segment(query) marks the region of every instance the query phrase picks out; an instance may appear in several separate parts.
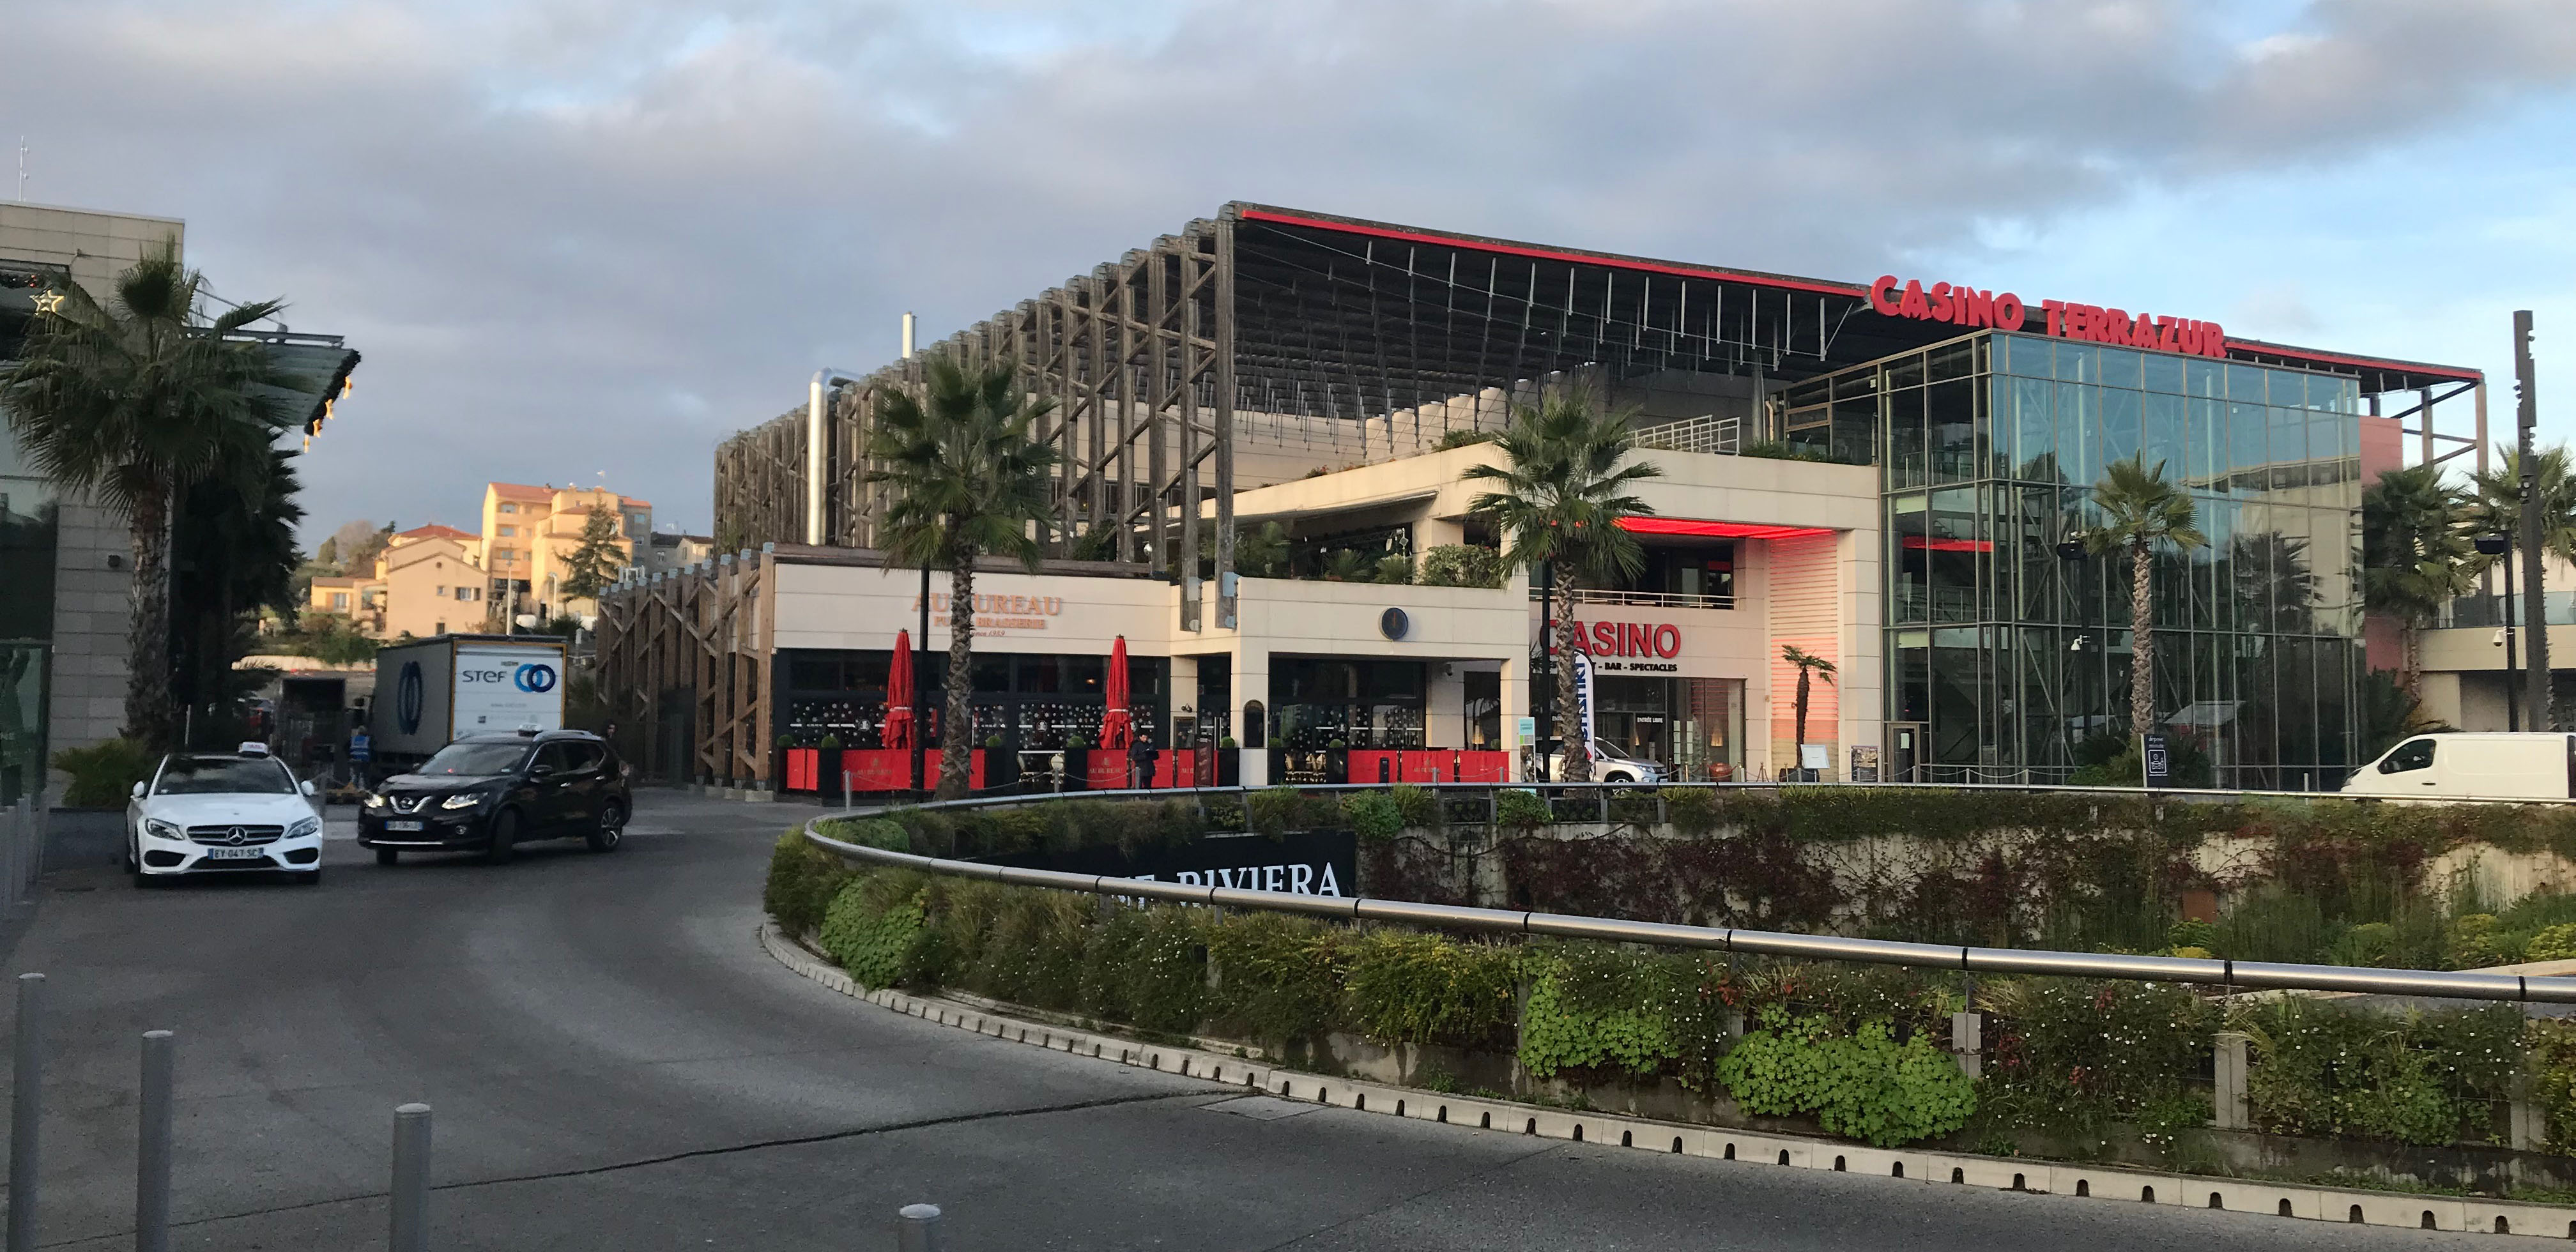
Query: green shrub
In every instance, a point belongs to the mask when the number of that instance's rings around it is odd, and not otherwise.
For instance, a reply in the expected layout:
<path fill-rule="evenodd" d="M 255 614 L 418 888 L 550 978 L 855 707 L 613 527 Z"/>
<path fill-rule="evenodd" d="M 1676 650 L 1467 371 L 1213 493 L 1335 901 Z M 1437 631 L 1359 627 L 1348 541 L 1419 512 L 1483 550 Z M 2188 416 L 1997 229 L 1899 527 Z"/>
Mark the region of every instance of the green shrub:
<path fill-rule="evenodd" d="M 1466 1046 L 1486 1045 L 1507 1037 L 1517 987 L 1518 948 L 1487 943 L 1454 941 L 1442 936 L 1389 930 L 1369 930 L 1343 945 L 1349 1018 L 1365 1035 L 1384 1043 L 1438 1043 Z"/>
<path fill-rule="evenodd" d="M 816 827 L 822 835 L 845 842 L 890 851 L 909 853 L 913 851 L 911 833 L 900 823 L 884 817 L 826 819 Z"/>
<path fill-rule="evenodd" d="M 1503 789 L 1494 793 L 1495 825 L 1502 827 L 1530 831 L 1551 823 L 1553 819 L 1547 802 L 1535 792 L 1521 789 Z"/>
<path fill-rule="evenodd" d="M 2097 1136 L 2108 1121 L 2135 1121 L 2189 1098 L 2208 1108 L 2197 1082 L 2208 1064 L 2217 1017 L 2209 1001 L 2180 985 L 2029 977 L 1985 984 L 1981 1000 L 1988 1012 L 1984 1041 L 1992 1060 L 1984 1075 L 1982 1100 L 1990 1123 L 2078 1137 Z"/>
<path fill-rule="evenodd" d="M 1784 1010 L 1773 1006 L 1762 1011 L 1760 1022 L 1719 1064 L 1719 1076 L 1742 1108 L 1776 1117 L 1811 1112 L 1827 1131 L 1887 1148 L 1949 1133 L 1965 1125 L 1976 1106 L 1976 1089 L 1949 1058 L 1919 1033 L 1899 1044 L 1886 1021 L 1866 1021 L 1850 1034 L 1842 1034 L 1830 1019 L 1817 1014 L 1794 1019 Z"/>
<path fill-rule="evenodd" d="M 2546 961 L 2576 958 L 2576 923 L 2564 923 L 2544 928 L 2535 933 L 2525 947 L 2522 959 L 2529 961 Z"/>
<path fill-rule="evenodd" d="M 764 907 L 785 934 L 800 938 L 814 931 L 823 921 L 827 908 L 856 871 L 840 857 L 815 846 L 804 837 L 802 828 L 791 828 L 776 842 L 764 890 Z"/>
<path fill-rule="evenodd" d="M 1545 1079 L 1565 1070 L 1616 1070 L 1639 1076 L 1650 1075 L 1681 1053 L 1668 1021 L 1652 1008 L 1628 1007 L 1588 1010 L 1573 1005 L 1553 974 L 1540 977 L 1521 1013 L 1520 1063 L 1534 1075 Z"/>
<path fill-rule="evenodd" d="M 1384 792 L 1364 791 L 1341 794 L 1340 805 L 1341 816 L 1363 843 L 1384 843 L 1392 841 L 1405 827 L 1402 811 L 1393 797 Z"/>
<path fill-rule="evenodd" d="M 1608 807 L 1610 819 L 1614 822 L 1650 827 L 1659 821 L 1660 812 L 1656 796 L 1650 792 L 1622 789 L 1611 796 Z"/>
<path fill-rule="evenodd" d="M 1716 793 L 1707 789 L 1687 788 L 1667 791 L 1665 795 L 1666 819 L 1678 833 L 1695 836 L 1708 834 L 1717 827 L 1719 814 Z"/>
<path fill-rule="evenodd" d="M 1198 911 L 1171 907 L 1137 908 L 1113 904 L 1102 906 L 1100 919 L 1087 929 L 1080 988 L 1085 1012 L 1160 1033 L 1185 1033 L 1197 1029 L 1205 1013 L 1207 948 L 1200 933 Z"/>
<path fill-rule="evenodd" d="M 86 747 L 61 749 L 51 756 L 52 765 L 71 776 L 61 802 L 68 808 L 123 808 L 130 801 L 133 785 L 149 780 L 159 760 L 142 742 L 122 737 L 104 740 Z"/>
<path fill-rule="evenodd" d="M 1433 546 L 1423 555 L 1418 581 L 1421 585 L 1446 587 L 1501 588 L 1507 570 L 1497 549 L 1475 545 L 1453 544 Z"/>
<path fill-rule="evenodd" d="M 1408 828 L 1427 829 L 1442 826 L 1443 818 L 1438 794 L 1430 789 L 1410 784 L 1400 784 L 1392 788 L 1390 793 L 1400 813 L 1403 825 Z"/>
<path fill-rule="evenodd" d="M 1271 1046 L 1309 1041 L 1340 1024 L 1346 931 L 1308 918 L 1262 912 L 1233 913 L 1207 931 L 1208 956 L 1217 974 L 1209 1015 L 1222 1028 Z"/>
<path fill-rule="evenodd" d="M 877 990 L 911 981 L 916 971 L 925 928 L 928 885 L 921 875 L 905 871 L 888 871 L 857 876 L 841 888 L 828 908 L 818 936 L 819 946 L 862 986 Z"/>
<path fill-rule="evenodd" d="M 2241 1013 L 2234 1023 L 2252 1036 L 2255 1061 L 2248 1075 L 2248 1095 L 2260 1127 L 2282 1133 L 2311 1135 L 2362 1134 L 2424 1145 L 2493 1138 L 2491 1103 L 2505 1098 L 2518 1055 L 2523 1019 L 2509 1004 L 2456 1012 L 2393 1014 L 2343 1008 L 2293 996 Z"/>
<path fill-rule="evenodd" d="M 1248 794 L 1245 801 L 1248 824 L 1252 831 L 1275 839 L 1283 835 L 1302 810 L 1302 794 L 1295 787 L 1283 784 Z"/>
<path fill-rule="evenodd" d="M 1435 450 L 1446 450 L 1492 442 L 1498 439 L 1500 432 L 1470 428 L 1457 428 L 1445 432 L 1435 444 Z"/>

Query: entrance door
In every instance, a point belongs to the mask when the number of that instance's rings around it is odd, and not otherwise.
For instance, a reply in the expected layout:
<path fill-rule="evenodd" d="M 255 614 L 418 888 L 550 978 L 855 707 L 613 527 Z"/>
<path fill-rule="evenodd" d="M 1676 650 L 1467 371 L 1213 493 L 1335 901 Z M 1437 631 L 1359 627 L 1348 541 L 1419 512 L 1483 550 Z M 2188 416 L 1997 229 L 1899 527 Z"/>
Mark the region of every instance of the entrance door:
<path fill-rule="evenodd" d="M 1910 783 L 1923 781 L 1922 767 L 1927 730 L 1926 724 L 1918 722 L 1888 723 L 1887 755 L 1885 779 L 1890 782 Z"/>

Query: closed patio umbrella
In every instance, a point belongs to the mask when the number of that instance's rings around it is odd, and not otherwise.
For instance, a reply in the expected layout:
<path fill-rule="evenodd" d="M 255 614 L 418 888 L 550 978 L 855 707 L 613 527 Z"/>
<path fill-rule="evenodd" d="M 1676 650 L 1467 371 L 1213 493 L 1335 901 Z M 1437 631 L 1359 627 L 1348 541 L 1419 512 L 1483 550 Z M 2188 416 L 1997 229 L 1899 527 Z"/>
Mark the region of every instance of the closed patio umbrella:
<path fill-rule="evenodd" d="M 886 690 L 886 712 L 882 730 L 882 747 L 889 749 L 907 748 L 911 746 L 915 723 L 912 651 L 908 631 L 899 630 L 893 649 Z"/>
<path fill-rule="evenodd" d="M 1103 749 L 1123 750 L 1133 745 L 1134 729 L 1130 703 L 1129 665 L 1127 647 L 1122 634 L 1114 642 L 1106 676 L 1105 699 L 1106 708 L 1101 722 L 1100 745 Z"/>

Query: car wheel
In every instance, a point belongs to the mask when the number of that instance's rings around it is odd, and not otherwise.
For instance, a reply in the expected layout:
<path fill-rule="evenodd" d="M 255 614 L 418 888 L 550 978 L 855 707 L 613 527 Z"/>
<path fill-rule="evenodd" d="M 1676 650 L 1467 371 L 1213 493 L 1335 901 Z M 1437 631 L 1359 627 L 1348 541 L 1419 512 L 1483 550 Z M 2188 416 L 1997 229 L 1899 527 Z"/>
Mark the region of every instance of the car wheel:
<path fill-rule="evenodd" d="M 607 852 L 615 850 L 622 841 L 622 831 L 625 815 L 621 802 L 611 799 L 602 806 L 596 827 L 586 838 L 589 849 L 595 852 Z"/>
<path fill-rule="evenodd" d="M 493 865 L 507 864 L 512 860 L 518 835 L 519 817 L 515 810 L 503 809 L 492 818 L 491 831 L 485 855 L 486 862 Z"/>
<path fill-rule="evenodd" d="M 376 863 L 383 866 L 389 866 L 397 864 L 400 854 L 400 849 L 388 847 L 379 847 L 375 849 Z"/>
<path fill-rule="evenodd" d="M 1605 776 L 1602 781 L 1609 783 L 1634 783 L 1635 779 L 1632 775 L 1624 773 L 1612 773 Z"/>

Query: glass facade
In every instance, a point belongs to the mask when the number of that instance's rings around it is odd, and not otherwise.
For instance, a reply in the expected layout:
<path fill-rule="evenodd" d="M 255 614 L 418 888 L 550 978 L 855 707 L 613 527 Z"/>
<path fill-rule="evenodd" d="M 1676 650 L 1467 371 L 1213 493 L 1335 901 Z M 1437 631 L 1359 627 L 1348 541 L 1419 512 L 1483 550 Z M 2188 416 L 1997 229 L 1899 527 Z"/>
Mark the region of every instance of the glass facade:
<path fill-rule="evenodd" d="M 20 459 L 8 431 L 0 426 L 0 590 L 0 679 L 0 805 L 6 805 L 42 788 L 46 776 L 46 688 L 53 616 L 57 526 L 54 491 Z"/>
<path fill-rule="evenodd" d="M 2139 455 L 2191 494 L 2207 547 L 2154 554 L 2155 711 L 2181 740 L 2178 783 L 2291 790 L 2337 788 L 2355 759 L 2354 689 L 2363 667 L 2358 569 L 2360 393 L 2351 377 L 1988 332 L 1807 381 L 1784 392 L 1787 439 L 1840 450 L 1873 412 L 1886 515 L 1888 720 L 1922 727 L 1921 776 L 1930 781 L 2064 781 L 2092 736 L 2125 736 L 2129 711 L 2130 571 L 2126 556 L 2063 555 L 2061 545 L 2100 523 L 2091 489 L 2108 463 Z"/>

